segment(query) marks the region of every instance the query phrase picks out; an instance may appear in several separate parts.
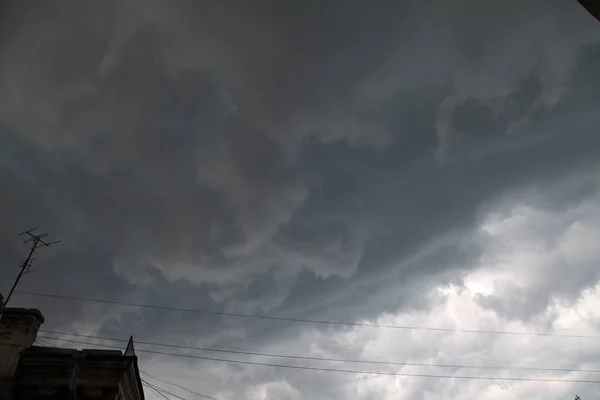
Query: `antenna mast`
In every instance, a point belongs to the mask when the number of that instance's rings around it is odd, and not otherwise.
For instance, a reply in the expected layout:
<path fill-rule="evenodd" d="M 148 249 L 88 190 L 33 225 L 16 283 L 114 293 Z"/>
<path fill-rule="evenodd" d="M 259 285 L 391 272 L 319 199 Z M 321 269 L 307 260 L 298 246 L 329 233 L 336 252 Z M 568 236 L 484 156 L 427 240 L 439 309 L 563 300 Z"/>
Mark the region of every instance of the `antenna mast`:
<path fill-rule="evenodd" d="M 20 233 L 19 236 L 26 235 L 30 237 L 23 241 L 24 244 L 32 243 L 30 251 L 26 259 L 20 263 L 20 271 L 4 303 L 5 308 L 19 282 L 23 275 L 32 272 L 36 270 L 31 270 L 31 266 L 36 257 L 33 256 L 36 250 L 41 247 L 48 247 L 52 245 L 60 243 L 61 241 L 47 242 L 42 239 L 48 235 L 48 233 L 41 233 L 37 234 L 33 233 L 38 229 L 36 228 Z"/>

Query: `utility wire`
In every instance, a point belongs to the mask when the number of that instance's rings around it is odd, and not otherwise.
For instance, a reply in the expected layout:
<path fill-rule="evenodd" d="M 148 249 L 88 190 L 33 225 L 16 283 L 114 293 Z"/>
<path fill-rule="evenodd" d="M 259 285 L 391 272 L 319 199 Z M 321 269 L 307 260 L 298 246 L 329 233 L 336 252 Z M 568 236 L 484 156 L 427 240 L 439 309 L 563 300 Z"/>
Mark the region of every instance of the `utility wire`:
<path fill-rule="evenodd" d="M 191 394 L 211 400 L 217 400 L 216 398 L 196 392 L 193 391 L 185 387 L 178 384 L 162 380 L 152 375 L 151 375 L 144 371 L 140 370 L 141 374 L 142 373 L 150 378 L 165 384 L 174 386 L 179 388 Z"/>
<path fill-rule="evenodd" d="M 583 369 L 561 368 L 525 367 L 499 366 L 479 366 L 448 364 L 440 364 L 409 362 L 397 362 L 378 360 L 368 360 L 346 359 L 311 356 L 305 356 L 248 351 L 220 349 L 214 348 L 189 346 L 173 344 L 154 342 L 135 340 L 136 344 L 202 351 L 234 354 L 281 358 L 317 361 L 338 362 L 360 364 L 391 365 L 448 368 L 477 369 L 506 370 L 538 371 L 553 372 L 575 372 L 600 373 L 600 370 Z M 110 341 L 123 342 L 128 342 L 128 340 L 100 336 L 86 335 L 63 332 L 40 330 L 40 332 L 57 335 L 63 335 Z M 43 338 L 52 338 L 45 336 Z"/>
<path fill-rule="evenodd" d="M 41 338 L 37 337 L 39 338 L 36 338 L 36 342 L 37 342 L 43 347 L 52 347 L 56 348 L 59 347 L 55 345 L 46 341 Z"/>
<path fill-rule="evenodd" d="M 40 340 L 41 343 L 54 348 L 58 348 L 59 347 L 49 342 L 44 340 Z"/>
<path fill-rule="evenodd" d="M 411 330 L 417 330 L 470 333 L 504 335 L 514 335 L 537 336 L 554 337 L 600 339 L 600 336 L 589 335 L 567 334 L 536 332 L 504 331 L 496 330 L 486 330 L 464 329 L 413 326 L 401 325 L 392 325 L 368 323 L 341 321 L 334 321 L 273 316 L 212 311 L 206 310 L 155 305 L 89 298 L 62 295 L 30 292 L 18 291 L 16 293 L 42 297 L 63 299 L 66 300 L 90 302 L 135 307 L 186 312 L 209 315 L 269 320 L 316 324 L 329 325 L 340 325 L 360 327 L 372 327 Z"/>
<path fill-rule="evenodd" d="M 164 395 L 163 395 L 159 393 L 153 388 L 146 384 L 142 382 L 142 386 L 147 389 L 145 390 L 147 391 L 151 391 L 155 393 L 164 398 Z M 171 399 L 166 399 L 169 400 Z"/>
<path fill-rule="evenodd" d="M 166 396 L 159 392 L 154 388 L 149 385 L 143 381 L 142 380 L 142 384 L 146 389 L 155 393 L 159 396 L 167 400 L 171 400 L 166 397 Z"/>
<path fill-rule="evenodd" d="M 586 384 L 600 384 L 600 380 L 568 379 L 532 378 L 506 377 L 470 376 L 458 375 L 449 375 L 427 374 L 397 372 L 353 370 L 319 367 L 311 367 L 269 363 L 264 363 L 248 361 L 224 359 L 186 354 L 171 353 L 151 350 L 145 350 L 136 349 L 136 352 L 176 357 L 237 364 L 301 370 L 327 372 L 384 376 L 414 377 L 438 379 L 454 379 L 502 381 L 514 381 L 547 382 L 577 383 Z M 110 348 L 119 348 L 121 347 L 73 340 L 51 338 L 49 339 L 60 340 L 67 342 L 94 345 Z M 569 371 L 573 373 L 578 371 Z"/>
<path fill-rule="evenodd" d="M 167 396 L 162 393 L 156 388 L 152 385 L 146 381 L 144 379 L 140 378 L 142 382 L 143 385 L 151 390 L 157 394 L 161 397 L 167 400 L 170 400 Z"/>
<path fill-rule="evenodd" d="M 163 397 L 168 400 L 169 400 L 167 396 L 166 398 L 165 392 L 167 394 L 175 397 L 182 400 L 188 400 L 183 397 L 173 393 L 165 389 L 151 383 L 141 378 L 140 378 L 142 382 L 152 388 Z"/>

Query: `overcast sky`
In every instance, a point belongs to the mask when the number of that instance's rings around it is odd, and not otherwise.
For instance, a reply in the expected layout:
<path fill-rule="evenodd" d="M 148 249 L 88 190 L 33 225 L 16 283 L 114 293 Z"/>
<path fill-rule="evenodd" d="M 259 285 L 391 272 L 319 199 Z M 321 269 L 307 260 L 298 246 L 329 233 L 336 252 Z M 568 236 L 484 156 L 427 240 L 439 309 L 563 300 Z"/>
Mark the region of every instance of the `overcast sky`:
<path fill-rule="evenodd" d="M 139 353 L 141 370 L 220 400 L 572 399 L 577 393 L 585 400 L 600 397 L 600 385 L 572 381 L 600 381 L 600 373 L 568 372 L 577 369 L 600 370 L 600 339 L 558 336 L 568 334 L 600 337 L 600 134 L 600 24 L 574 0 L 254 1 L 117 0 L 99 1 L 3 1 L 0 14 L 0 290 L 9 288 L 27 251 L 16 234 L 36 226 L 64 243 L 44 250 L 18 289 L 22 291 L 221 312 L 457 330 L 450 331 L 316 324 L 230 317 L 85 302 L 17 294 L 10 305 L 40 308 L 46 318 L 45 330 L 174 344 L 343 359 L 454 365 L 450 367 L 347 363 L 214 353 L 137 344 L 138 349 L 292 366 L 407 374 L 411 377 L 292 369 Z M 468 333 L 463 330 L 543 332 L 551 336 Z M 187 399 L 201 398 L 176 387 L 159 384 Z M 515 368 L 563 368 L 563 372 L 520 370 Z M 546 378 L 554 382 L 520 381 L 507 378 Z M 478 369 L 465 366 L 502 366 L 508 369 Z M 92 347 L 64 342 L 63 346 Z"/>

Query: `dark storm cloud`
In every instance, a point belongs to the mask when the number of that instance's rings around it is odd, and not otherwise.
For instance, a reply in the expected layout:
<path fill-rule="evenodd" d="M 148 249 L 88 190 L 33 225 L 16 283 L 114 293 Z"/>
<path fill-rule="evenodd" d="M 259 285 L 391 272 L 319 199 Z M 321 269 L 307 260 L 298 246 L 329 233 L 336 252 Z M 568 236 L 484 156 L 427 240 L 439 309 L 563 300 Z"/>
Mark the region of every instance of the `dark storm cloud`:
<path fill-rule="evenodd" d="M 338 319 L 360 319 L 399 309 L 429 307 L 428 288 L 440 281 L 457 283 L 481 251 L 482 242 L 471 231 L 491 203 L 508 193 L 534 185 L 539 188 L 597 165 L 600 154 L 597 65 L 600 30 L 579 6 L 558 1 L 507 2 L 498 7 L 473 1 L 445 2 L 294 2 L 173 2 L 169 1 L 115 2 L 55 1 L 4 5 L 0 25 L 0 180 L 4 206 L 0 211 L 3 263 L 13 266 L 19 259 L 14 233 L 38 225 L 66 243 L 51 251 L 42 268 L 27 278 L 24 288 L 38 291 L 215 310 L 270 313 Z M 56 326 L 89 320 L 90 309 L 98 313 L 98 328 L 109 334 L 174 331 L 201 332 L 207 343 L 228 342 L 238 337 L 261 343 L 294 333 L 296 326 L 227 321 L 169 312 L 143 310 L 122 314 L 109 307 L 94 308 L 57 301 L 44 306 Z M 15 270 L 2 267 L 2 282 L 10 281 Z"/>

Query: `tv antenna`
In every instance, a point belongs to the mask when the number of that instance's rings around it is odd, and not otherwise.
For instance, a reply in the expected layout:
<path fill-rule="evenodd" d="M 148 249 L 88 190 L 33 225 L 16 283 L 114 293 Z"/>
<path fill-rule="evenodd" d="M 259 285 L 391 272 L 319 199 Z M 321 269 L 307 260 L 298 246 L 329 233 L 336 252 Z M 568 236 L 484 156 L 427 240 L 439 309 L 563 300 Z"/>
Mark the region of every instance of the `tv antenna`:
<path fill-rule="evenodd" d="M 31 269 L 32 262 L 38 257 L 33 257 L 36 250 L 41 247 L 48 247 L 52 245 L 60 243 L 61 241 L 48 242 L 42 239 L 48 235 L 48 233 L 42 233 L 36 234 L 35 232 L 38 228 L 34 228 L 19 234 L 19 236 L 25 235 L 30 236 L 22 242 L 25 244 L 32 243 L 30 251 L 27 258 L 20 263 L 20 271 L 4 303 L 5 308 L 23 275 L 36 271 Z"/>

